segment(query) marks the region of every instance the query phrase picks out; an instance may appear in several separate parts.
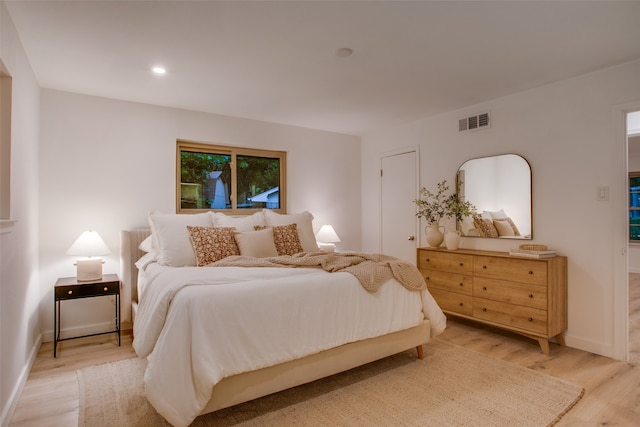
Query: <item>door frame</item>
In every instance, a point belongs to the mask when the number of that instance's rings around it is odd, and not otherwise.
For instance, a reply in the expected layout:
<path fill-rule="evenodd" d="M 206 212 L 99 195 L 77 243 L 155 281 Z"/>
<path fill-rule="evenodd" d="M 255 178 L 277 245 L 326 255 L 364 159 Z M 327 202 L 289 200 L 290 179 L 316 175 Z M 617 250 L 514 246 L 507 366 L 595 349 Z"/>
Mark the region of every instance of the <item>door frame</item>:
<path fill-rule="evenodd" d="M 636 111 L 640 111 L 640 100 L 623 104 L 612 106 L 612 120 L 614 135 L 614 156 L 615 168 L 623 172 L 613 178 L 616 180 L 614 188 L 618 190 L 613 193 L 613 212 L 614 218 L 626 218 L 622 221 L 613 221 L 620 225 L 613 230 L 614 235 L 613 246 L 614 250 L 613 259 L 613 305 L 612 309 L 613 315 L 613 358 L 619 360 L 629 360 L 629 269 L 628 252 L 629 245 L 628 232 L 629 228 L 628 209 L 628 176 L 629 170 L 628 163 L 627 114 Z"/>
<path fill-rule="evenodd" d="M 415 198 L 419 198 L 420 174 L 420 145 L 414 145 L 383 152 L 378 154 L 378 169 L 382 172 L 382 164 L 383 158 L 414 152 L 415 154 L 415 175 L 416 179 L 415 188 Z M 382 178 L 381 174 L 378 174 L 378 237 L 378 247 L 381 252 L 382 248 L 382 206 L 383 202 L 382 191 Z M 422 237 L 419 231 L 419 218 L 416 217 L 414 226 L 416 238 L 415 242 L 416 248 L 422 246 Z"/>

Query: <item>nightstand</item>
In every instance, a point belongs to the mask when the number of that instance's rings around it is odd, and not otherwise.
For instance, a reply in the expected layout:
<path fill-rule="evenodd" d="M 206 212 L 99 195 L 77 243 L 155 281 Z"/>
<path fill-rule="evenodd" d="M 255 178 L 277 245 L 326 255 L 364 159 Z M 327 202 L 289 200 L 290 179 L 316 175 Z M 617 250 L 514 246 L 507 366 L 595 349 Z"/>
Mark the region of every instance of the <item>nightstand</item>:
<path fill-rule="evenodd" d="M 54 335 L 53 352 L 54 358 L 56 357 L 57 343 L 61 341 L 80 338 L 97 335 L 117 333 L 118 337 L 118 347 L 121 342 L 120 319 L 120 280 L 116 274 L 108 274 L 103 276 L 100 280 L 85 282 L 79 282 L 76 277 L 59 278 L 54 287 Z M 60 334 L 61 301 L 104 296 L 110 296 L 114 295 L 116 300 L 115 307 L 115 329 L 110 331 L 67 338 L 61 339 Z"/>

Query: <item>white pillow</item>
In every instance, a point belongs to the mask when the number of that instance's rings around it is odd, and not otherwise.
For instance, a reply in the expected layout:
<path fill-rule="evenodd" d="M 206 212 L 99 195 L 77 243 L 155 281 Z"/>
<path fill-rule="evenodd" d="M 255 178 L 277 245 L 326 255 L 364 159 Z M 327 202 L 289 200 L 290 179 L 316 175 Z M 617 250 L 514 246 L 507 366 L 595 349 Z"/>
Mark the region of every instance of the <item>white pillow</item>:
<path fill-rule="evenodd" d="M 153 252 L 154 248 L 153 249 L 152 235 L 149 235 L 148 237 L 143 240 L 140 244 L 138 248 L 143 251 L 149 253 L 149 252 Z"/>
<path fill-rule="evenodd" d="M 262 227 L 266 225 L 264 214 L 260 211 L 251 215 L 234 217 L 220 212 L 216 212 L 212 213 L 213 226 L 218 227 L 235 227 L 238 232 L 243 232 L 254 231 L 256 226 Z"/>
<path fill-rule="evenodd" d="M 318 248 L 312 226 L 313 216 L 310 212 L 306 211 L 298 214 L 279 214 L 270 210 L 263 210 L 267 225 L 272 226 L 281 226 L 296 223 L 300 242 L 304 251 L 307 252 L 313 252 L 318 251 Z"/>
<path fill-rule="evenodd" d="M 498 232 L 499 236 L 514 236 L 515 234 L 513 229 L 511 225 L 506 221 L 494 220 L 493 223 L 495 227 Z"/>
<path fill-rule="evenodd" d="M 200 214 L 165 214 L 154 211 L 149 213 L 149 220 L 152 231 L 153 242 L 153 246 L 156 250 L 157 258 L 159 264 L 173 267 L 192 266 L 196 266 L 196 260 L 195 255 L 187 228 L 188 225 L 194 226 L 211 227 L 214 225 L 208 212 Z"/>
<path fill-rule="evenodd" d="M 507 215 L 503 209 L 502 209 L 498 211 L 485 211 L 482 213 L 487 213 L 490 215 L 490 219 L 503 219 L 507 218 Z"/>
<path fill-rule="evenodd" d="M 240 232 L 235 234 L 236 242 L 241 255 L 262 258 L 279 256 L 274 241 L 272 228 L 267 228 L 257 231 Z"/>

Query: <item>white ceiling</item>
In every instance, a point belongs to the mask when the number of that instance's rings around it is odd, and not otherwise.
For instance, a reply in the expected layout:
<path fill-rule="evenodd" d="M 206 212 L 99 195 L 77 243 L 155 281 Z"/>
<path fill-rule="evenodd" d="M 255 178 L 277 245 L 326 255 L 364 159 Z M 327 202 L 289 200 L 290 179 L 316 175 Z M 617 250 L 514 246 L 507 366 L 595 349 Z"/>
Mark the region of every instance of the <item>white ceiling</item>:
<path fill-rule="evenodd" d="M 640 2 L 588 1 L 469 1 L 333 1 L 230 1 L 5 1 L 41 87 L 53 89 L 307 127 L 355 135 L 486 101 L 505 95 L 640 58 Z M 163 78 L 151 74 L 150 66 L 162 63 L 169 71 Z M 344 47 L 352 48 L 355 54 L 346 58 L 336 57 L 335 50 Z"/>

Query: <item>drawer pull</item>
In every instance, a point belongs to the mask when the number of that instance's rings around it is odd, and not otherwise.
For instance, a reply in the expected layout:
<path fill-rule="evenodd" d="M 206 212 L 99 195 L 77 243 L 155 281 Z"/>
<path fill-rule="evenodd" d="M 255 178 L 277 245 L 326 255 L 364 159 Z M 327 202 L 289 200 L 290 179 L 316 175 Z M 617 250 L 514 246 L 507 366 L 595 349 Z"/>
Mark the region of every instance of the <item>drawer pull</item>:
<path fill-rule="evenodd" d="M 461 301 L 459 304 L 460 307 L 463 307 L 464 305 Z"/>
<path fill-rule="evenodd" d="M 487 287 L 485 287 L 487 286 L 483 287 L 483 291 L 487 291 Z"/>
<path fill-rule="evenodd" d="M 482 268 L 484 269 L 487 269 L 487 266 L 485 265 L 484 264 Z"/>
<path fill-rule="evenodd" d="M 104 287 L 104 289 L 103 289 L 105 292 L 108 291 L 108 287 Z"/>
<path fill-rule="evenodd" d="M 429 276 L 425 276 L 425 281 L 429 281 L 430 279 L 430 277 Z"/>
<path fill-rule="evenodd" d="M 465 266 L 464 265 L 464 263 L 460 262 L 459 265 L 461 267 Z"/>
<path fill-rule="evenodd" d="M 532 299 L 533 299 L 534 295 L 533 294 L 529 294 L 529 298 Z"/>
<path fill-rule="evenodd" d="M 485 308 L 484 306 L 482 309 L 483 312 L 486 312 L 487 310 L 486 306 Z"/>
<path fill-rule="evenodd" d="M 428 258 L 426 258 L 426 262 L 430 262 L 430 259 Z"/>
<path fill-rule="evenodd" d="M 465 283 L 461 282 L 460 281 L 459 286 L 463 287 L 465 285 L 463 284 Z"/>
<path fill-rule="evenodd" d="M 529 271 L 528 273 L 529 275 L 533 275 L 534 274 L 533 271 Z"/>
<path fill-rule="evenodd" d="M 533 322 L 533 318 L 529 317 L 528 320 L 529 322 Z"/>
<path fill-rule="evenodd" d="M 72 295 L 73 293 L 72 289 L 71 291 L 70 289 L 68 292 L 68 295 Z"/>

